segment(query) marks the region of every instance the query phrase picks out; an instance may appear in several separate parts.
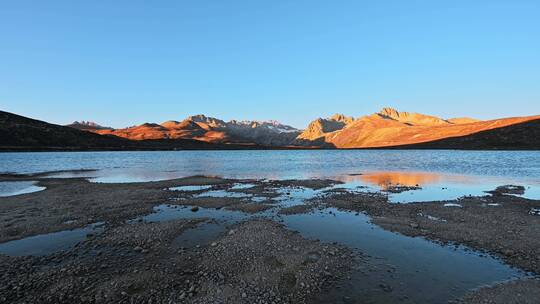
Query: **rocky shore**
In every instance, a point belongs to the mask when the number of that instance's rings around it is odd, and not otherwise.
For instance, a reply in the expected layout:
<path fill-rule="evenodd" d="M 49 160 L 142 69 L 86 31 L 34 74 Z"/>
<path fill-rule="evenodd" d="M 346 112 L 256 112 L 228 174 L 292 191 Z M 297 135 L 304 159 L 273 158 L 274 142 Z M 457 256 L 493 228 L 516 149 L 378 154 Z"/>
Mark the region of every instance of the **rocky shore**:
<path fill-rule="evenodd" d="M 409 236 L 425 238 L 439 243 L 463 245 L 500 258 L 509 264 L 530 273 L 530 278 L 472 290 L 456 303 L 532 303 L 527 299 L 538 299 L 540 285 L 535 275 L 540 272 L 540 240 L 537 232 L 540 225 L 540 217 L 530 210 L 540 209 L 540 202 L 516 196 L 523 189 L 513 186 L 500 187 L 482 197 L 464 197 L 452 201 L 402 204 L 391 204 L 385 192 L 351 191 L 339 188 L 339 182 L 330 180 L 235 180 L 201 176 L 154 182 L 105 184 L 90 182 L 83 178 L 48 178 L 43 175 L 2 175 L 0 181 L 35 181 L 46 190 L 20 195 L 0 198 L 0 243 L 103 223 L 99 231 L 89 233 L 72 247 L 45 255 L 29 256 L 9 256 L 0 254 L 0 303 L 313 303 L 327 290 L 339 287 L 353 269 L 367 262 L 359 257 L 363 254 L 343 245 L 306 238 L 281 224 L 282 216 L 306 214 L 328 208 L 369 215 L 373 223 L 385 229 Z M 165 204 L 187 216 L 168 220 L 152 221 L 145 217 L 156 212 L 156 207 Z M 210 224 L 220 228 L 207 240 L 197 239 L 196 231 Z M 239 215 L 234 221 L 223 223 L 209 215 L 224 210 Z M 306 188 L 312 195 L 293 201 L 291 193 Z M 185 246 L 178 238 L 189 237 L 193 245 Z M 517 291 L 521 297 L 511 297 Z"/>

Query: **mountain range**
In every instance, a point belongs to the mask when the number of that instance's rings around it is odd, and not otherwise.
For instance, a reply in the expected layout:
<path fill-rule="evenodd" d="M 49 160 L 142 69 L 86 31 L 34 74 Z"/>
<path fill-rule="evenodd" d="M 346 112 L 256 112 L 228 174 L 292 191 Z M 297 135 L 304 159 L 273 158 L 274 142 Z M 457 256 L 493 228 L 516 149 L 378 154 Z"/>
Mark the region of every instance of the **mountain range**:
<path fill-rule="evenodd" d="M 540 116 L 515 117 L 490 120 L 480 120 L 464 117 L 447 119 L 425 114 L 398 111 L 392 108 L 384 108 L 376 113 L 356 118 L 339 113 L 327 118 L 318 118 L 311 122 L 306 129 L 302 130 L 274 121 L 227 121 L 203 115 L 191 116 L 179 121 L 172 120 L 161 123 L 149 123 L 118 129 L 102 126 L 94 122 L 78 121 L 66 126 L 55 125 L 6 112 L 0 111 L 0 150 L 37 150 L 42 149 L 75 150 L 200 149 L 225 149 L 328 148 L 401 148 L 472 149 L 540 149 Z"/>
<path fill-rule="evenodd" d="M 79 151 L 102 150 L 165 150 L 188 149 L 237 149 L 262 148 L 252 145 L 216 144 L 190 139 L 179 139 L 171 140 L 165 139 L 143 140 L 133 140 L 111 135 L 102 135 L 79 129 L 75 127 L 87 129 L 100 130 L 104 128 L 92 123 L 79 123 L 72 127 L 56 125 L 7 112 L 0 111 L 0 151 Z"/>
<path fill-rule="evenodd" d="M 292 142 L 300 132 L 300 131 L 290 126 L 284 125 L 274 121 L 239 121 L 233 120 L 226 122 L 219 119 L 202 115 L 195 115 L 187 118 L 181 121 L 170 120 L 160 124 L 152 123 L 145 123 L 141 125 L 118 129 L 114 129 L 103 127 L 93 123 L 85 128 L 81 128 L 80 123 L 76 122 L 67 126 L 83 130 L 92 132 L 103 135 L 112 135 L 133 140 L 156 139 L 192 139 L 205 142 L 214 143 L 220 143 L 255 144 L 267 146 L 285 146 Z"/>

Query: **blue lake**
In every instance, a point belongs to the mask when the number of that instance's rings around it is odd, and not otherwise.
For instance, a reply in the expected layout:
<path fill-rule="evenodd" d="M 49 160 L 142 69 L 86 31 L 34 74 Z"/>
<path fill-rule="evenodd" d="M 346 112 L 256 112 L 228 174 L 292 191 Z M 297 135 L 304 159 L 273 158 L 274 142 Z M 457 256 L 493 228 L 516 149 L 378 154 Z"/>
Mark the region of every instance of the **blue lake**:
<path fill-rule="evenodd" d="M 345 182 L 329 188 L 345 188 L 351 191 L 385 191 L 396 185 L 417 187 L 421 189 L 386 194 L 393 203 L 404 203 L 451 199 L 466 195 L 482 195 L 500 185 L 513 184 L 525 186 L 525 197 L 540 199 L 540 151 L 505 151 L 319 150 L 294 150 L 290 151 L 192 151 L 158 152 L 79 152 L 37 153 L 0 153 L 0 173 L 38 173 L 54 171 L 46 177 L 84 177 L 94 182 L 139 182 L 168 179 L 196 175 L 211 175 L 231 178 L 282 179 L 330 178 Z M 318 210 L 307 214 L 279 216 L 276 208 L 254 216 L 235 211 L 199 208 L 195 213 L 188 207 L 170 206 L 163 202 L 153 212 L 137 220 L 162 221 L 184 218 L 206 218 L 214 220 L 187 231 L 175 240 L 176 246 L 187 247 L 207 244 L 226 231 L 228 225 L 256 216 L 270 217 L 308 238 L 340 243 L 363 253 L 371 268 L 356 268 L 345 285 L 322 296 L 321 303 L 336 303 L 336 299 L 359 299 L 371 303 L 444 303 L 462 296 L 465 292 L 483 285 L 524 277 L 528 274 L 505 264 L 495 257 L 460 246 L 443 246 L 421 238 L 413 238 L 386 231 L 371 223 L 369 216 L 330 209 Z M 88 227 L 35 236 L 0 244 L 0 253 L 11 255 L 44 255 L 69 248 L 86 237 L 87 232 L 94 232 L 95 227 Z M 300 204 L 306 199 L 323 194 L 327 189 L 314 190 L 306 188 L 286 189 L 288 194 L 275 198 L 277 204 L 288 206 Z M 251 195 L 196 186 L 170 187 L 171 191 L 205 191 L 194 196 L 235 196 L 255 200 Z M 35 183 L 26 182 L 17 185 L 0 182 L 0 196 L 5 188 L 4 196 L 32 192 Z M 239 184 L 231 188 L 238 190 L 251 186 Z M 91 168 L 96 171 L 71 171 Z"/>
<path fill-rule="evenodd" d="M 391 199 L 396 202 L 424 201 L 450 199 L 465 195 L 481 195 L 484 191 L 493 189 L 497 186 L 507 184 L 518 184 L 526 187 L 525 197 L 540 199 L 540 151 L 467 151 L 445 150 L 305 150 L 247 151 L 166 151 L 144 152 L 48 152 L 26 153 L 0 153 L 0 172 L 23 173 L 31 173 L 66 170 L 49 176 L 53 177 L 87 177 L 96 182 L 138 182 L 169 179 L 194 175 L 209 175 L 233 178 L 281 179 L 302 178 L 329 178 L 344 181 L 350 185 L 367 186 L 377 190 L 384 189 L 388 184 L 415 185 L 422 187 L 422 191 L 411 191 L 391 195 Z M 96 169 L 96 172 L 68 172 L 81 169 Z"/>

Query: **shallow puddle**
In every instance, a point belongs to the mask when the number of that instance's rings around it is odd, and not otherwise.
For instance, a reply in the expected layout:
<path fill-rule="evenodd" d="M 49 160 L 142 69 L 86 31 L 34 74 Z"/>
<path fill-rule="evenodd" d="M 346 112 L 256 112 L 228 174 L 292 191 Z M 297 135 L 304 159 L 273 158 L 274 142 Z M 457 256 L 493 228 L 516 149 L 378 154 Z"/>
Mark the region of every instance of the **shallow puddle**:
<path fill-rule="evenodd" d="M 369 255 L 368 262 L 382 271 L 369 271 L 365 266 L 355 270 L 350 280 L 343 287 L 325 295 L 320 300 L 325 303 L 336 303 L 336 299 L 345 299 L 344 303 L 443 303 L 461 296 L 468 291 L 483 285 L 525 276 L 526 274 L 506 265 L 499 260 L 464 247 L 442 246 L 421 238 L 414 238 L 387 231 L 369 222 L 369 216 L 331 209 L 327 209 L 314 214 L 292 215 L 283 217 L 285 224 L 290 228 L 300 232 L 303 236 L 329 242 L 337 242 L 359 250 Z"/>
<path fill-rule="evenodd" d="M 172 241 L 174 246 L 186 248 L 208 245 L 226 231 L 226 226 L 234 224 L 251 216 L 242 212 L 226 210 L 222 209 L 198 208 L 194 212 L 190 206 L 181 206 L 164 204 L 155 207 L 153 213 L 139 218 L 146 222 L 160 222 L 181 219 L 186 219 L 203 218 L 212 219 L 212 222 L 207 222 L 201 223 L 195 227 L 186 230 Z"/>
<path fill-rule="evenodd" d="M 322 195 L 327 188 L 316 190 L 310 188 L 302 187 L 284 187 L 286 188 L 281 188 L 276 191 L 281 194 L 274 199 L 279 203 L 281 207 L 290 207 L 304 204 L 306 200 L 313 198 L 319 195 Z"/>
<path fill-rule="evenodd" d="M 163 204 L 154 207 L 154 212 L 145 216 L 141 217 L 142 220 L 148 222 L 159 222 L 180 219 L 206 218 L 224 221 L 234 222 L 249 217 L 245 213 L 237 211 L 233 211 L 222 209 L 197 208 L 194 212 L 190 206 L 183 206 Z"/>
<path fill-rule="evenodd" d="M 224 233 L 226 229 L 225 225 L 218 223 L 202 223 L 196 227 L 185 231 L 173 240 L 173 246 L 176 246 L 185 248 L 189 248 L 197 246 L 205 246 L 211 244 L 214 240 L 218 238 L 220 234 Z"/>
<path fill-rule="evenodd" d="M 325 294 L 319 300 L 323 303 L 400 303 L 445 303 L 461 296 L 472 289 L 488 284 L 526 276 L 527 274 L 510 267 L 499 260 L 481 253 L 464 247 L 442 246 L 421 238 L 414 238 L 387 231 L 371 223 L 368 216 L 329 208 L 306 214 L 281 216 L 277 215 L 277 208 L 253 215 L 225 209 L 212 209 L 163 204 L 155 207 L 154 212 L 135 220 L 156 222 L 180 219 L 203 218 L 212 220 L 185 231 L 173 241 L 174 246 L 182 247 L 207 246 L 226 231 L 227 226 L 255 217 L 266 217 L 283 222 L 289 229 L 297 231 L 305 237 L 326 242 L 336 242 L 358 250 L 365 255 L 344 285 Z M 96 232 L 96 225 L 83 228 L 35 236 L 23 239 L 0 244 L 0 253 L 11 255 L 43 255 L 62 250 L 68 249 L 85 238 L 87 233 Z M 276 190 L 281 194 L 275 199 L 277 206 L 286 207 L 303 204 L 305 200 L 318 195 L 324 195 L 325 191 L 343 188 L 354 191 L 366 191 L 353 182 L 347 184 L 316 190 L 299 187 L 287 187 Z M 202 193 L 201 196 L 225 196 L 254 198 L 249 194 L 216 190 Z"/>
<path fill-rule="evenodd" d="M 423 171 L 373 171 L 369 169 L 363 170 L 359 169 L 357 173 L 340 172 L 336 175 L 322 172 L 312 172 L 306 176 L 297 178 L 329 178 L 344 181 L 346 185 L 338 185 L 337 187 L 355 188 L 359 186 L 371 191 L 384 191 L 396 186 L 421 187 L 421 189 L 404 191 L 399 193 L 387 193 L 390 201 L 396 203 L 422 202 L 431 201 L 450 200 L 469 195 L 477 196 L 486 195 L 485 191 L 492 190 L 501 185 L 510 184 L 522 185 L 526 188 L 522 197 L 533 199 L 540 199 L 540 183 L 532 176 L 521 177 L 517 176 L 512 177 L 483 175 L 478 171 L 477 175 L 469 174 L 460 174 Z M 180 170 L 163 171 L 140 168 L 108 168 L 92 172 L 84 172 L 70 175 L 65 173 L 51 175 L 56 177 L 89 176 L 92 182 L 109 183 L 144 182 L 177 178 L 199 174 L 203 174 L 206 172 L 195 170 L 184 171 Z M 236 183 L 229 190 L 236 190 L 247 189 L 256 185 L 249 183 Z M 251 175 L 231 174 L 221 175 L 228 178 L 249 178 Z M 294 177 L 288 175 L 274 175 L 270 177 L 276 179 Z M 262 173 L 255 178 L 267 177 Z"/>
<path fill-rule="evenodd" d="M 304 237 L 329 242 L 336 242 L 359 250 L 367 256 L 352 273 L 351 278 L 345 285 L 326 294 L 318 300 L 322 303 L 408 303 L 443 303 L 460 297 L 472 289 L 488 284 L 523 277 L 528 274 L 511 267 L 499 260 L 483 253 L 460 246 L 443 246 L 418 237 L 414 238 L 387 231 L 371 223 L 369 216 L 329 208 L 308 214 L 277 216 L 275 211 L 250 215 L 236 211 L 199 208 L 196 212 L 191 211 L 191 207 L 168 205 L 161 205 L 155 208 L 155 213 L 142 217 L 146 221 L 161 221 L 186 218 L 206 218 L 217 220 L 186 231 L 174 241 L 177 246 L 184 247 L 202 246 L 207 245 L 224 233 L 227 226 L 257 216 L 269 217 L 282 222 L 290 229 L 300 232 Z M 291 200 L 295 202 L 282 202 L 287 206 L 295 204 L 319 191 L 308 191 L 310 195 L 300 189 L 283 189 L 288 195 L 279 201 Z"/>
<path fill-rule="evenodd" d="M 193 197 L 214 197 L 233 198 L 246 198 L 253 197 L 251 196 L 253 195 L 240 192 L 231 192 L 224 190 L 209 190 L 211 191 L 206 191 L 202 193 L 196 195 Z"/>
<path fill-rule="evenodd" d="M 213 186 L 209 185 L 192 185 L 188 186 L 184 186 L 172 187 L 168 188 L 168 190 L 173 191 L 198 191 L 210 189 Z"/>
<path fill-rule="evenodd" d="M 361 187 L 368 191 L 381 191 L 387 194 L 390 202 L 397 203 L 423 202 L 453 200 L 465 196 L 483 196 L 488 194 L 485 191 L 493 190 L 499 186 L 509 184 L 517 184 L 525 186 L 525 192 L 522 197 L 533 199 L 540 199 L 540 185 L 534 184 L 523 184 L 511 179 L 500 178 L 481 176 L 468 176 L 452 174 L 443 174 L 431 172 L 369 171 L 364 173 L 346 176 L 335 177 L 337 179 L 346 182 L 335 187 L 350 189 Z M 392 193 L 391 191 L 395 186 L 416 187 L 420 187 L 420 189 L 414 189 L 403 191 L 399 193 Z"/>
<path fill-rule="evenodd" d="M 100 173 L 96 170 L 88 169 L 79 169 L 77 170 L 55 171 L 48 173 L 43 176 L 45 178 L 93 178 L 97 177 Z"/>
<path fill-rule="evenodd" d="M 229 189 L 231 190 L 235 190 L 248 189 L 256 186 L 255 184 L 247 183 L 236 183 Z"/>
<path fill-rule="evenodd" d="M 305 200 L 329 190 L 370 191 L 388 190 L 397 185 L 422 188 L 398 193 L 386 192 L 391 202 L 400 203 L 451 200 L 468 195 L 485 195 L 485 191 L 507 184 L 523 185 L 525 189 L 524 198 L 540 199 L 540 154 L 536 151 L 416 151 L 412 150 L 370 151 L 345 150 L 341 151 L 320 150 L 316 151 L 224 151 L 53 153 L 5 153 L 0 155 L 1 171 L 21 173 L 41 172 L 49 170 L 87 168 L 98 168 L 96 172 L 62 173 L 50 175 L 58 177 L 89 177 L 91 181 L 108 183 L 156 181 L 195 175 L 217 175 L 229 178 L 287 179 L 329 178 L 346 182 L 326 189 L 288 188 L 278 189 L 280 196 L 274 199 L 278 206 L 285 207 L 303 204 Z M 186 231 L 173 242 L 181 247 L 206 245 L 225 231 L 227 225 L 260 216 L 281 220 L 291 230 L 299 231 L 304 237 L 343 244 L 366 254 L 350 277 L 340 288 L 331 290 L 319 299 L 322 303 L 446 303 L 479 286 L 528 275 L 488 255 L 462 247 L 442 246 L 421 238 L 414 238 L 387 231 L 370 223 L 368 216 L 331 209 L 318 210 L 307 214 L 280 216 L 276 214 L 278 208 L 251 215 L 237 211 L 197 208 L 169 205 L 161 205 L 154 208 L 154 213 L 141 217 L 145 221 L 164 221 L 177 219 L 206 218 L 214 220 Z M 98 227 L 87 227 L 30 237 L 0 244 L 0 253 L 11 255 L 42 255 L 68 249 L 86 238 L 87 233 L 100 232 Z M 249 194 L 219 190 L 203 192 L 202 196 L 226 197 L 238 197 L 260 201 L 264 199 Z M 235 184 L 229 190 L 249 189 L 252 184 Z M 540 216 L 540 209 L 529 209 L 531 216 Z M 444 220 L 425 214 L 426 218 L 435 221 Z M 181 191 L 199 191 L 208 189 L 177 189 Z M 500 208 L 495 204 L 486 204 L 486 208 Z M 460 208 L 454 204 L 443 208 Z"/>
<path fill-rule="evenodd" d="M 10 241 L 0 244 L 0 253 L 11 256 L 26 256 L 30 255 L 39 256 L 51 254 L 59 251 L 71 249 L 76 244 L 86 239 L 87 235 L 90 233 L 97 233 L 101 232 L 103 223 L 95 223 L 86 227 L 38 235 L 33 236 L 17 240 Z"/>
<path fill-rule="evenodd" d="M 47 188 L 45 187 L 37 186 L 35 181 L 5 181 L 0 183 L 0 197 L 4 197 L 17 195 L 31 193 L 44 190 Z"/>

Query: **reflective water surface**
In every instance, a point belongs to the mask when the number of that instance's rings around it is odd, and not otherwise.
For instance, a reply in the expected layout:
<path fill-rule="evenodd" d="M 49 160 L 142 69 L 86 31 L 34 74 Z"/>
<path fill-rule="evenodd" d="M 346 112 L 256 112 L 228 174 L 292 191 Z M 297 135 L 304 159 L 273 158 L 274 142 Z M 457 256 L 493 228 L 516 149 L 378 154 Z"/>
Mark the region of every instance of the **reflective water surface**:
<path fill-rule="evenodd" d="M 507 184 L 518 184 L 526 187 L 525 197 L 540 199 L 540 151 L 465 151 L 443 150 L 284 150 L 280 151 L 168 151 L 146 152 L 56 152 L 34 153 L 0 153 L 0 172 L 31 173 L 64 170 L 96 169 L 97 171 L 51 173 L 50 177 L 87 177 L 96 182 L 136 182 L 169 179 L 199 174 L 234 178 L 277 179 L 306 178 L 330 178 L 383 190 L 391 184 L 395 185 L 418 186 L 423 189 L 389 194 L 391 200 L 396 202 L 426 201 L 451 199 L 465 195 L 481 195 L 484 191 L 493 189 L 497 186 Z"/>
<path fill-rule="evenodd" d="M 60 251 L 69 249 L 86 238 L 89 233 L 99 233 L 102 229 L 103 222 L 87 225 L 86 227 L 38 235 L 32 236 L 25 238 L 11 241 L 0 244 L 0 254 L 3 254 L 13 256 L 25 256 L 30 255 L 37 256 L 46 255 Z"/>
<path fill-rule="evenodd" d="M 36 186 L 34 181 L 4 181 L 0 183 L 0 197 L 12 196 L 40 191 L 45 189 L 45 187 Z"/>
<path fill-rule="evenodd" d="M 124 177 L 130 177 L 132 181 L 169 178 L 181 176 L 199 174 L 249 178 L 308 178 L 324 176 L 339 176 L 367 171 L 401 171 L 434 172 L 465 175 L 492 176 L 500 176 L 539 181 L 540 174 L 540 151 L 465 151 L 443 150 L 281 150 L 279 151 L 167 151 L 145 152 L 47 152 L 25 153 L 0 153 L 0 172 L 29 173 L 62 170 L 95 169 L 104 170 L 96 175 L 113 181 L 116 175 L 120 181 Z"/>
<path fill-rule="evenodd" d="M 419 238 L 414 238 L 387 231 L 371 223 L 369 217 L 363 214 L 340 211 L 332 207 L 306 214 L 280 216 L 274 211 L 266 211 L 262 215 L 283 223 L 287 228 L 300 232 L 304 237 L 343 244 L 360 251 L 364 258 L 362 263 L 352 272 L 351 277 L 342 287 L 325 294 L 318 300 L 323 303 L 363 303 L 445 303 L 450 300 L 458 298 L 469 290 L 484 285 L 523 277 L 527 274 L 504 264 L 499 260 L 488 255 L 462 246 L 444 246 Z M 155 208 L 155 212 L 142 218 L 150 222 L 202 217 L 215 220 L 184 233 L 175 240 L 176 245 L 187 247 L 207 245 L 220 234 L 227 232 L 227 226 L 249 218 L 261 216 L 261 214 L 251 215 L 235 211 L 200 208 L 194 213 L 190 207 L 163 204 Z M 285 197 L 282 203 L 286 206 L 310 197 L 305 192 L 297 191 L 290 194 L 291 203 Z"/>
<path fill-rule="evenodd" d="M 87 177 L 94 182 L 132 182 L 169 179 L 200 174 L 233 178 L 278 179 L 330 178 L 345 182 L 332 187 L 316 190 L 300 187 L 276 189 L 280 195 L 271 199 L 273 205 L 281 207 L 297 205 L 330 189 L 344 188 L 350 191 L 383 191 L 392 203 L 403 203 L 453 199 L 467 195 L 484 195 L 486 191 L 507 184 L 523 185 L 525 189 L 524 197 L 540 199 L 540 151 L 387 151 L 326 150 L 322 151 L 213 151 L 46 153 L 0 153 L 0 172 L 31 173 L 59 170 L 97 169 L 96 171 L 52 173 L 48 177 Z M 300 232 L 304 237 L 343 244 L 360 252 L 363 260 L 342 288 L 332 290 L 318 299 L 323 303 L 446 303 L 461 296 L 467 291 L 488 284 L 523 277 L 529 275 L 489 255 L 460 246 L 444 246 L 419 238 L 413 238 L 387 231 L 371 223 L 369 217 L 361 213 L 339 211 L 331 208 L 293 215 L 279 215 L 276 207 L 253 215 L 225 209 L 192 208 L 188 206 L 177 206 L 163 202 L 154 208 L 154 212 L 139 219 L 150 222 L 190 218 L 205 218 L 209 221 L 186 231 L 175 240 L 175 244 L 182 247 L 205 246 L 221 234 L 226 233 L 228 226 L 253 217 L 266 217 L 283 223 L 287 228 Z M 0 244 L 0 253 L 13 255 L 28 254 L 45 254 L 68 248 L 83 239 L 91 227 L 72 230 L 37 236 Z M 234 197 L 252 202 L 264 198 L 241 192 L 254 184 L 236 184 L 227 190 L 201 186 L 172 187 L 171 191 L 182 191 L 194 197 Z M 457 203 L 443 202 L 447 208 L 461 208 Z"/>

